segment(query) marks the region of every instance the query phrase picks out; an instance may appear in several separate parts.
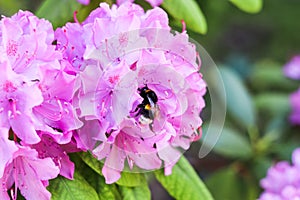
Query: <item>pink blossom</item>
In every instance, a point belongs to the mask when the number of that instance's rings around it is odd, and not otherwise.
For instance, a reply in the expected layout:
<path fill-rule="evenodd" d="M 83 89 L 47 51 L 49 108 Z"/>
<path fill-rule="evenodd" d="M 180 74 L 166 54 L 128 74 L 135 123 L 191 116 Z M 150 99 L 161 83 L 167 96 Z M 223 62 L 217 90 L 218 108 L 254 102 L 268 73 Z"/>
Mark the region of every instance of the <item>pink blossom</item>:
<path fill-rule="evenodd" d="M 290 115 L 290 121 L 294 124 L 300 124 L 300 89 L 297 90 L 299 91 L 297 91 L 292 94 L 291 93 L 290 100 L 291 107 L 292 113 Z"/>
<path fill-rule="evenodd" d="M 107 183 L 112 183 L 120 179 L 120 172 L 124 170 L 125 164 L 129 166 L 129 170 L 135 165 L 142 169 L 153 170 L 165 166 L 165 175 L 170 174 L 174 165 L 180 157 L 180 148 L 186 150 L 198 135 L 197 130 L 202 124 L 199 114 L 205 105 L 203 98 L 206 86 L 199 71 L 199 67 L 196 62 L 196 55 L 195 46 L 188 42 L 188 36 L 185 32 L 172 34 L 168 25 L 168 19 L 166 13 L 158 7 L 145 13 L 138 5 L 125 3 L 117 7 L 109 8 L 108 4 L 100 4 L 100 8 L 95 9 L 83 24 L 83 35 L 86 45 L 83 58 L 96 63 L 87 65 L 80 75 L 82 83 L 79 94 L 79 101 L 80 117 L 84 119 L 85 124 L 77 133 L 77 139 L 87 149 L 94 150 L 93 152 L 100 160 L 104 159 L 103 173 Z M 138 112 L 137 106 L 144 100 L 139 91 L 145 87 L 157 94 L 158 99 L 155 108 L 155 116 L 153 120 L 143 118 Z M 95 148 L 97 141 L 102 143 Z M 90 131 L 92 126 L 96 131 Z"/>
<path fill-rule="evenodd" d="M 0 157 L 2 161 L 0 166 L 1 188 L 0 199 L 10 199 L 6 191 L 10 189 L 11 198 L 16 199 L 17 189 L 27 199 L 50 199 L 51 194 L 46 189 L 49 179 L 55 178 L 59 174 L 71 179 L 74 171 L 74 165 L 69 159 L 67 153 L 71 151 L 67 146 L 73 142 L 73 131 L 83 125 L 79 120 L 73 104 L 74 95 L 79 86 L 75 67 L 68 67 L 67 62 L 63 60 L 62 51 L 56 50 L 56 46 L 52 44 L 54 40 L 54 32 L 50 23 L 43 19 L 39 19 L 28 11 L 20 11 L 10 18 L 4 17 L 0 22 L 0 66 L 1 70 L 0 77 L 0 136 L 1 150 Z M 13 137 L 13 141 L 8 139 Z"/>
<path fill-rule="evenodd" d="M 300 154 L 300 150 L 299 148 L 293 151 L 292 158 L 292 164 L 287 163 L 289 162 L 283 161 L 279 162 L 275 165 L 270 168 L 269 169 L 266 177 L 261 180 L 261 185 L 265 191 L 261 195 L 259 200 L 275 200 L 273 199 L 283 200 L 300 199 L 300 175 L 299 177 L 300 171 L 300 164 L 299 160 Z"/>
<path fill-rule="evenodd" d="M 1 64 L 0 65 L 1 70 L 0 77 L 0 86 L 1 84 L 0 93 L 0 127 L 11 128 L 18 137 L 22 140 L 29 144 L 36 143 L 40 141 L 40 139 L 36 132 L 35 128 L 39 123 L 36 119 L 31 110 L 36 106 L 41 104 L 43 100 L 42 94 L 38 87 L 36 83 L 29 80 L 25 77 L 21 75 L 15 73 L 6 62 Z"/>
<path fill-rule="evenodd" d="M 292 79 L 300 79 L 300 55 L 298 55 L 294 56 L 287 64 L 286 63 L 283 69 L 284 74 L 288 77 Z"/>
<path fill-rule="evenodd" d="M 44 100 L 40 105 L 34 107 L 33 111 L 36 117 L 41 121 L 43 121 L 42 125 L 38 127 L 38 130 L 42 130 L 52 134 L 53 138 L 54 136 L 60 144 L 64 144 L 70 142 L 72 135 L 72 131 L 82 126 L 82 122 L 78 118 L 76 114 L 75 109 L 73 106 L 72 100 L 76 91 L 76 76 L 68 74 L 62 70 L 54 70 L 44 69 L 40 71 L 43 76 L 39 83 L 39 87 L 42 92 Z"/>
<path fill-rule="evenodd" d="M 11 162 L 11 161 L 13 157 L 13 153 L 17 151 L 18 149 L 14 142 L 8 139 L 9 130 L 5 128 L 0 128 L 0 148 L 1 146 L 0 157 L 1 162 L 0 165 L 0 177 L 4 176 L 3 175 L 6 164 L 6 163 Z"/>
<path fill-rule="evenodd" d="M 289 118 L 290 118 L 291 123 L 296 124 L 300 124 L 300 88 L 299 90 L 295 92 L 290 95 L 290 101 L 291 109 L 292 113 L 291 113 Z M 293 79 L 300 79 L 300 55 L 296 55 L 298 56 L 294 56 L 284 67 L 283 70 L 285 75 L 290 78 Z"/>
<path fill-rule="evenodd" d="M 163 0 L 145 0 L 153 7 L 160 6 L 158 5 L 162 4 Z M 133 2 L 135 1 L 133 0 L 117 0 L 116 3 L 118 5 L 120 5 L 126 2 L 134 3 Z"/>
<path fill-rule="evenodd" d="M 90 0 L 77 0 L 78 2 L 84 5 L 88 5 L 90 2 Z"/>
<path fill-rule="evenodd" d="M 27 147 L 18 146 L 18 150 L 14 152 L 12 160 L 6 164 L 3 176 L 0 179 L 1 183 L 0 194 L 0 199 L 9 200 L 10 198 L 8 195 L 7 190 L 12 190 L 13 197 L 11 198 L 16 199 L 17 189 L 19 189 L 22 195 L 27 199 L 50 199 L 51 194 L 46 190 L 47 182 L 50 179 L 57 177 L 59 170 L 55 165 L 53 161 L 49 158 L 41 159 L 38 158 L 38 153 L 34 150 Z"/>
<path fill-rule="evenodd" d="M 52 44 L 54 37 L 54 32 L 51 23 L 43 19 L 39 19 L 31 13 L 27 11 L 19 11 L 18 13 L 9 18 L 5 17 L 0 21 L 0 34 L 1 58 L 2 62 L 8 60 L 11 67 L 16 73 L 25 75 L 30 80 L 39 80 L 41 77 L 39 73 L 40 67 L 54 69 L 59 69 L 60 65 L 58 61 L 61 57 L 61 54 L 54 49 L 56 48 Z"/>
<path fill-rule="evenodd" d="M 67 23 L 64 27 L 56 29 L 55 34 L 57 45 L 56 44 L 57 49 L 63 53 L 63 58 L 64 58 L 61 62 L 65 65 L 65 69 L 69 74 L 74 73 L 75 73 L 79 70 L 83 69 L 85 66 L 85 62 L 83 59 L 83 54 L 85 50 L 85 44 L 83 40 L 82 34 L 83 30 L 81 25 L 77 23 Z"/>
<path fill-rule="evenodd" d="M 69 179 L 73 179 L 74 169 L 74 163 L 71 162 L 67 154 L 69 149 L 68 146 L 59 144 L 50 136 L 46 133 L 42 133 L 41 140 L 41 142 L 30 146 L 38 152 L 38 157 L 41 159 L 47 158 L 47 157 L 51 158 L 57 167 L 59 167 L 60 171 L 60 175 L 61 175 Z"/>
<path fill-rule="evenodd" d="M 1 21 L 0 37 L 2 53 L 0 64 L 7 65 L 3 71 L 7 71 L 7 77 L 3 77 L 5 73 L 4 72 L 0 81 L 4 84 L 5 97 L 13 95 L 9 100 L 9 104 L 3 105 L 1 109 L 5 109 L 9 105 L 9 116 L 6 111 L 0 114 L 7 115 L 2 118 L 2 122 L 8 118 L 5 127 L 11 126 L 13 130 L 22 141 L 28 144 L 36 143 L 40 141 L 40 137 L 36 134 L 36 130 L 40 130 L 52 133 L 53 137 L 60 138 L 60 143 L 68 143 L 71 139 L 73 130 L 83 125 L 76 116 L 72 102 L 76 87 L 76 73 L 74 73 L 74 67 L 70 70 L 62 58 L 62 52 L 56 50 L 56 46 L 52 44 L 54 40 L 54 33 L 51 23 L 43 19 L 39 19 L 31 13 L 27 11 L 20 11 L 10 18 L 4 17 Z M 8 101 L 2 101 L 3 104 Z"/>

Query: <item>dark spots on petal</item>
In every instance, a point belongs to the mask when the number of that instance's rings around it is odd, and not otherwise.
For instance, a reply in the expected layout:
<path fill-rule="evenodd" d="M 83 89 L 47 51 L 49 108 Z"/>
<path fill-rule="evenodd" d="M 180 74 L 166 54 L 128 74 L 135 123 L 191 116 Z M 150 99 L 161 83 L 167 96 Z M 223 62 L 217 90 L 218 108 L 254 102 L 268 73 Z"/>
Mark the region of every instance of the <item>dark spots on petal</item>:
<path fill-rule="evenodd" d="M 35 80 L 31 80 L 31 82 L 39 82 L 41 80 L 37 79 L 33 79 Z"/>
<path fill-rule="evenodd" d="M 54 45 L 57 45 L 57 40 L 55 40 L 50 44 Z"/>
<path fill-rule="evenodd" d="M 155 142 L 153 145 L 153 149 L 154 147 L 156 150 L 157 146 Z"/>
<path fill-rule="evenodd" d="M 6 52 L 8 56 L 16 56 L 18 49 L 18 45 L 16 41 L 10 40 L 9 40 L 7 45 L 6 48 Z"/>
<path fill-rule="evenodd" d="M 137 61 L 133 63 L 130 67 L 131 70 L 134 71 L 137 69 Z"/>

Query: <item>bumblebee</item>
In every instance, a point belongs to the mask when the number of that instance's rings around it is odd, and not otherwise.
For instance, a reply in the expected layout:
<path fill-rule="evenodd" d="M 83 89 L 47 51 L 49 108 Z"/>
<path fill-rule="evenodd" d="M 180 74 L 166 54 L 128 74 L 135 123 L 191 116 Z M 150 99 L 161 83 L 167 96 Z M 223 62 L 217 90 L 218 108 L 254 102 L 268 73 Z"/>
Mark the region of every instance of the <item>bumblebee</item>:
<path fill-rule="evenodd" d="M 135 111 L 138 113 L 134 116 L 140 116 L 139 119 L 139 123 L 144 124 L 149 124 L 151 131 L 153 131 L 153 127 L 152 127 L 154 119 L 158 114 L 159 111 L 157 103 L 158 99 L 157 96 L 154 91 L 153 91 L 147 87 L 147 85 L 142 88 L 139 88 L 138 90 L 140 95 L 143 99 L 142 103 L 138 105 Z"/>

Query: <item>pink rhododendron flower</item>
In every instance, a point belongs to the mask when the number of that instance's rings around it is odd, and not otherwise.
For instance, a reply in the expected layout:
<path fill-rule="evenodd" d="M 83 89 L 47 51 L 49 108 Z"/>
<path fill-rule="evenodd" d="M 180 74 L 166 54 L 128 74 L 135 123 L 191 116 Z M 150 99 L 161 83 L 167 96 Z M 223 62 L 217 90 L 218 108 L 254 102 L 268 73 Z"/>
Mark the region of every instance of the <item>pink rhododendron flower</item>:
<path fill-rule="evenodd" d="M 102 3 L 98 9 L 94 10 L 86 20 L 81 24 L 81 28 L 71 24 L 62 28 L 64 33 L 73 32 L 73 34 L 64 34 L 64 37 L 60 37 L 61 33 L 57 33 L 57 44 L 65 44 L 57 49 L 67 49 L 64 58 L 76 68 L 81 85 L 78 94 L 78 111 L 80 119 L 84 121 L 84 126 L 78 130 L 75 136 L 80 148 L 90 150 L 100 159 L 104 159 L 104 166 L 102 170 L 107 183 L 112 183 L 120 179 L 120 173 L 127 165 L 131 170 L 134 165 L 146 170 L 153 170 L 165 166 L 165 175 L 170 174 L 173 167 L 180 157 L 180 149 L 186 150 L 198 136 L 197 129 L 201 126 L 202 122 L 199 115 L 204 106 L 203 96 L 206 90 L 206 86 L 199 71 L 199 67 L 196 62 L 196 53 L 195 46 L 188 42 L 188 36 L 185 32 L 172 34 L 169 27 L 167 14 L 160 8 L 155 8 L 146 12 L 138 5 L 127 3 L 109 8 L 107 4 Z M 83 55 L 82 68 L 77 66 L 70 61 Z M 141 94 L 142 89 L 156 96 L 152 98 Z M 71 53 L 72 47 L 83 49 L 77 51 L 77 55 Z M 73 35 L 81 36 L 74 39 Z M 79 43 L 83 38 L 84 44 Z M 100 143 L 95 149 L 95 144 Z M 84 48 L 84 54 L 80 54 Z"/>
<path fill-rule="evenodd" d="M 84 125 L 79 120 L 73 104 L 74 95 L 79 85 L 75 68 L 68 66 L 61 51 L 56 50 L 56 46 L 52 44 L 54 40 L 54 32 L 50 23 L 43 19 L 39 19 L 28 11 L 21 11 L 9 18 L 4 16 L 0 23 L 0 101 L 0 146 L 1 150 L 0 177 L 2 181 L 0 199 L 10 199 L 6 191 L 10 190 L 14 200 L 18 189 L 26 199 L 50 199 L 50 193 L 46 190 L 47 180 L 54 178 L 59 174 L 71 179 L 74 171 L 74 165 L 69 159 L 67 153 L 73 151 L 73 131 Z"/>
<path fill-rule="evenodd" d="M 56 46 L 52 45 L 54 38 L 54 32 L 51 25 L 48 21 L 38 18 L 28 11 L 20 11 L 10 18 L 4 17 L 1 21 L 0 37 L 1 45 L 1 63 L 6 66 L 2 67 L 4 72 L 2 76 L 1 80 L 4 85 L 3 89 L 9 101 L 9 110 L 10 114 L 2 118 L 3 121 L 8 120 L 13 130 L 21 140 L 28 144 L 36 143 L 41 140 L 36 133 L 36 129 L 54 133 L 63 137 L 64 133 L 83 124 L 72 125 L 69 121 L 76 122 L 76 120 L 71 103 L 75 77 L 64 72 L 64 68 L 59 61 L 62 57 L 61 52 L 55 50 Z M 68 84 L 68 87 L 62 88 L 60 84 Z M 3 77 L 6 73 L 8 77 Z M 1 109 L 5 109 L 4 104 Z M 2 101 L 3 104 L 8 101 Z M 63 116 L 65 112 L 69 113 Z M 10 99 L 9 96 L 14 95 Z M 6 111 L 1 113 L 6 114 Z"/>
<path fill-rule="evenodd" d="M 58 167 L 56 167 L 54 163 L 50 158 L 40 159 L 38 157 L 38 153 L 34 150 L 27 147 L 18 146 L 18 150 L 13 153 L 13 159 L 9 161 L 6 165 L 3 175 L 0 179 L 1 183 L 0 194 L 0 199 L 9 200 L 10 198 L 8 195 L 7 190 L 14 187 L 13 195 L 14 195 L 13 199 L 16 199 L 17 189 L 19 189 L 22 195 L 27 199 L 41 199 L 45 200 L 50 199 L 51 194 L 46 189 L 47 184 L 48 186 L 47 180 L 54 178 L 58 175 L 59 171 Z"/>
<path fill-rule="evenodd" d="M 90 2 L 90 0 L 77 0 L 78 2 L 84 5 L 88 5 Z"/>
<path fill-rule="evenodd" d="M 259 200 L 293 200 L 300 199 L 300 159 L 299 161 L 300 155 L 300 150 L 299 148 L 293 151 L 292 158 L 292 164 L 287 163 L 289 162 L 283 161 L 279 162 L 268 170 L 267 175 L 264 179 L 262 179 L 260 183 L 262 187 L 265 191 L 260 196 Z"/>
<path fill-rule="evenodd" d="M 291 123 L 296 124 L 300 124 L 300 89 L 292 94 L 291 94 L 290 98 L 291 112 L 292 112 L 289 118 L 290 118 Z M 290 78 L 293 79 L 300 79 L 300 55 L 296 55 L 298 56 L 294 56 L 284 67 L 283 70 L 285 75 Z"/>
<path fill-rule="evenodd" d="M 39 122 L 35 118 L 32 112 L 33 107 L 41 104 L 43 100 L 41 91 L 39 89 L 37 84 L 27 79 L 23 76 L 15 73 L 6 62 L 1 64 L 0 65 L 1 70 L 0 77 L 0 85 L 2 86 L 0 89 L 0 110 L 1 108 L 0 117 L 0 127 L 7 128 L 7 129 L 11 128 L 19 138 L 29 144 L 36 143 L 40 141 L 40 139 L 36 132 L 35 128 Z"/>
<path fill-rule="evenodd" d="M 77 23 L 67 23 L 64 27 L 60 28 L 58 28 L 55 32 L 55 36 L 57 44 L 57 49 L 59 49 L 63 54 L 63 58 L 65 58 L 61 61 L 65 67 L 65 71 L 71 73 L 71 72 L 75 73 L 79 70 L 83 69 L 85 66 L 85 62 L 83 59 L 83 54 L 85 50 L 85 44 L 83 40 L 82 35 L 83 30 L 81 25 Z"/>
<path fill-rule="evenodd" d="M 32 145 L 30 146 L 38 152 L 38 157 L 41 159 L 47 158 L 47 157 L 51 158 L 57 167 L 59 167 L 60 171 L 60 175 L 70 179 L 73 179 L 74 169 L 74 163 L 71 162 L 67 154 L 69 152 L 73 152 L 71 151 L 73 150 L 69 151 L 68 145 L 62 145 L 58 144 L 55 140 L 46 133 L 43 133 L 41 137 L 41 142 L 37 144 Z"/>
<path fill-rule="evenodd" d="M 25 75 L 30 80 L 38 80 L 41 78 L 40 67 L 52 69 L 60 69 L 59 59 L 61 58 L 60 52 L 55 51 L 55 46 L 51 45 L 54 37 L 54 32 L 51 23 L 43 19 L 39 19 L 31 13 L 27 11 L 20 11 L 10 18 L 4 17 L 0 23 L 0 41 L 1 51 L 0 49 L 1 56 L 0 61 L 8 61 L 11 67 L 16 73 Z"/>
<path fill-rule="evenodd" d="M 300 79 L 300 55 L 298 55 L 294 56 L 284 67 L 283 70 L 285 75 L 290 78 L 293 79 Z"/>
<path fill-rule="evenodd" d="M 297 90 L 299 91 L 297 91 L 292 94 L 291 93 L 290 100 L 292 113 L 290 115 L 290 121 L 294 124 L 300 124 L 300 89 Z"/>
<path fill-rule="evenodd" d="M 153 7 L 160 6 L 158 5 L 162 4 L 163 0 L 145 0 Z M 116 3 L 118 5 L 120 5 L 126 2 L 131 2 L 132 3 L 135 1 L 133 0 L 117 0 Z"/>

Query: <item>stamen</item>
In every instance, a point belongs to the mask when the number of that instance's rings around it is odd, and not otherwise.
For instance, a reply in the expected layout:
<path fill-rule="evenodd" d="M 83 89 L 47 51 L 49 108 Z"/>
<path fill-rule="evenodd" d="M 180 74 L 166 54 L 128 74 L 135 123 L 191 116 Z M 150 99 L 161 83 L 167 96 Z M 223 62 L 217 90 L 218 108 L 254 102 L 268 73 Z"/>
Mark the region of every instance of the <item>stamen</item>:
<path fill-rule="evenodd" d="M 77 18 L 78 11 L 76 9 L 73 13 L 73 17 L 75 22 L 76 23 L 80 24 Z"/>
<path fill-rule="evenodd" d="M 182 19 L 181 21 L 182 25 L 182 33 L 186 31 L 186 24 L 184 20 Z"/>

